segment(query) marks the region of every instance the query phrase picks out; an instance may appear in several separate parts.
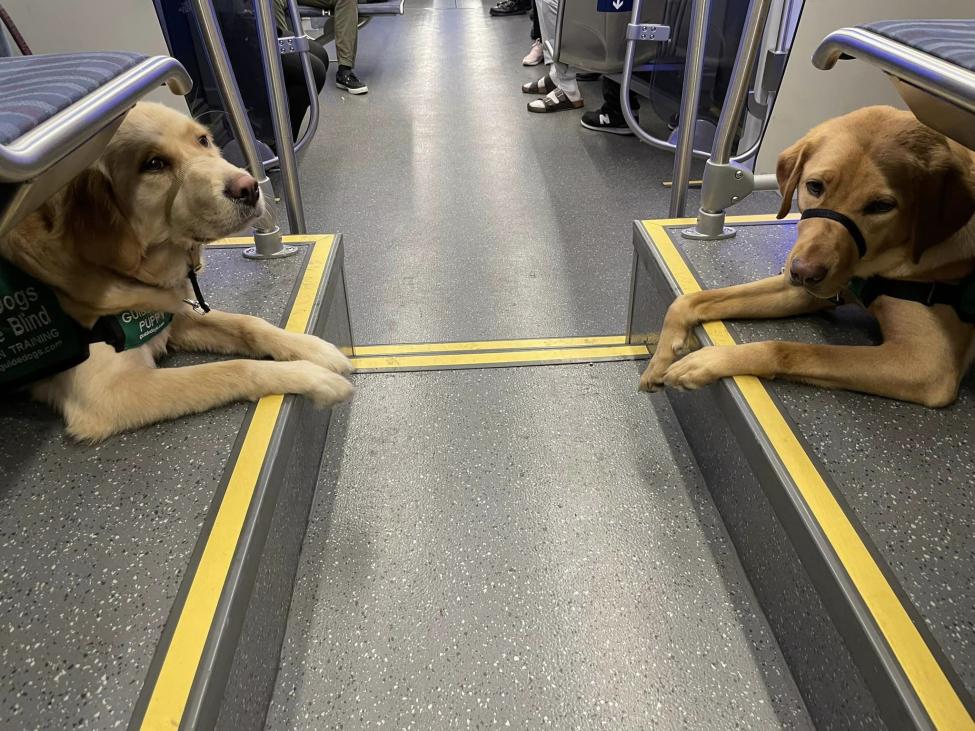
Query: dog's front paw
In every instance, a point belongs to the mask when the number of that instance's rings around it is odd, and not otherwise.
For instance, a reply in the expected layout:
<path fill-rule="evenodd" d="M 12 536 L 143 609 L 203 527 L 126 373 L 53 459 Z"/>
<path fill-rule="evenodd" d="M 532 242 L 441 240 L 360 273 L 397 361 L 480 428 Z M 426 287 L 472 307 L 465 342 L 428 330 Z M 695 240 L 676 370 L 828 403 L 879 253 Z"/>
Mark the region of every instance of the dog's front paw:
<path fill-rule="evenodd" d="M 308 379 L 308 383 L 301 393 L 308 398 L 319 408 L 325 408 L 350 399 L 354 394 L 355 390 L 352 384 L 344 377 L 332 371 L 314 365 L 315 374 Z"/>
<path fill-rule="evenodd" d="M 713 347 L 707 347 L 688 354 L 668 367 L 661 380 L 664 385 L 682 390 L 694 390 L 710 384 L 727 375 L 731 375 L 727 368 L 726 355 L 727 348 Z"/>
<path fill-rule="evenodd" d="M 307 360 L 336 373 L 343 375 L 347 375 L 353 372 L 354 368 L 351 362 L 335 345 L 315 336 L 307 335 L 302 335 L 300 346 L 296 355 L 303 360 Z"/>
<path fill-rule="evenodd" d="M 654 356 L 647 367 L 644 371 L 640 379 L 639 390 L 645 392 L 655 392 L 661 389 L 664 385 L 663 378 L 664 374 L 672 361 L 665 362 L 663 358 L 659 356 Z"/>

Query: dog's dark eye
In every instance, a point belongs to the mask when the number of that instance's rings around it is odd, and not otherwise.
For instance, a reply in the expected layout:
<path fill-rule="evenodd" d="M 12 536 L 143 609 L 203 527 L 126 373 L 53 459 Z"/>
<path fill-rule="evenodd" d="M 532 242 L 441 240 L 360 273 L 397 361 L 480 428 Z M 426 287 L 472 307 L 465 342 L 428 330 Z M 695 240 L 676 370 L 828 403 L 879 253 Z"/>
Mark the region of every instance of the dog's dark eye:
<path fill-rule="evenodd" d="M 144 172 L 157 172 L 163 170 L 168 166 L 168 162 L 162 157 L 157 156 L 147 160 L 142 164 L 141 169 Z"/>
<path fill-rule="evenodd" d="M 889 200 L 878 199 L 870 202 L 863 209 L 864 214 L 871 215 L 876 215 L 889 212 L 896 208 L 896 203 Z"/>
<path fill-rule="evenodd" d="M 199 144 L 205 148 L 210 146 L 210 142 L 208 137 L 205 135 L 201 135 L 198 139 Z"/>
<path fill-rule="evenodd" d="M 823 194 L 825 186 L 821 181 L 811 180 L 806 182 L 806 188 L 809 193 L 815 197 L 819 197 Z"/>

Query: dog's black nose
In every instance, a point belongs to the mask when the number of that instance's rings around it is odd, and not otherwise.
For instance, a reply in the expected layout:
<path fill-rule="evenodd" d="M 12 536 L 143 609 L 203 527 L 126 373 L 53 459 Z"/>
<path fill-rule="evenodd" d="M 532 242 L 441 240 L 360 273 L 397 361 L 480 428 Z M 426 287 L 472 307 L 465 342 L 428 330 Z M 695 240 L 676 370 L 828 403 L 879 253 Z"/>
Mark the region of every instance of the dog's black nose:
<path fill-rule="evenodd" d="M 225 195 L 232 200 L 244 201 L 251 206 L 256 206 L 259 200 L 260 195 L 257 181 L 252 176 L 242 173 L 233 177 L 227 184 L 225 190 Z"/>
<path fill-rule="evenodd" d="M 819 264 L 808 263 L 797 257 L 792 260 L 790 270 L 790 276 L 792 284 L 797 285 L 812 285 L 823 281 L 826 277 L 829 270 L 827 266 Z"/>

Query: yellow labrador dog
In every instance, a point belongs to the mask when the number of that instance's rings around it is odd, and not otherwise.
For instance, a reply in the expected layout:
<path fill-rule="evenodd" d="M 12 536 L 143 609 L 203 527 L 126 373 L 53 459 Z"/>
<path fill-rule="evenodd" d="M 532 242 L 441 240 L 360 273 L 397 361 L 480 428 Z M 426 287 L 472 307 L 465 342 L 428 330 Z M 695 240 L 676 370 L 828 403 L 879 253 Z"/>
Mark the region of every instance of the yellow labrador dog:
<path fill-rule="evenodd" d="M 803 218 L 798 225 L 798 235 L 781 275 L 742 285 L 690 294 L 677 299 L 667 311 L 655 356 L 641 378 L 641 389 L 654 391 L 664 386 L 693 390 L 727 376 L 746 375 L 790 379 L 824 387 L 848 389 L 938 407 L 951 404 L 972 361 L 975 308 L 975 154 L 919 123 L 912 114 L 887 107 L 868 107 L 821 124 L 780 155 L 776 170 L 783 201 L 779 218 L 788 214 L 795 191 Z M 708 347 L 686 354 L 692 328 L 705 321 L 735 318 L 777 318 L 824 310 L 844 300 L 867 304 L 880 325 L 884 342 L 876 346 L 858 347 L 764 341 L 725 347 Z"/>
<path fill-rule="evenodd" d="M 253 400 L 269 394 L 302 394 L 321 407 L 350 398 L 354 389 L 343 376 L 352 370 L 349 360 L 335 346 L 310 335 L 288 333 L 258 318 L 215 311 L 203 315 L 186 302 L 194 296 L 188 273 L 200 267 L 204 244 L 238 231 L 265 211 L 255 179 L 222 159 L 207 130 L 192 120 L 160 105 L 141 102 L 130 111 L 102 158 L 0 241 L 0 256 L 53 289 L 58 305 L 78 324 L 97 333 L 104 315 L 158 334 L 128 350 L 103 342 L 92 343 L 87 361 L 29 385 L 30 393 L 63 413 L 69 433 L 80 440 L 99 441 L 117 432 L 243 400 Z M 171 349 L 243 355 L 274 360 L 237 359 L 179 368 L 155 368 L 155 360 Z M 21 314 L 17 308 L 39 298 L 37 286 L 27 286 L 0 301 L 12 306 L 15 317 L 6 321 L 21 335 L 49 315 Z"/>

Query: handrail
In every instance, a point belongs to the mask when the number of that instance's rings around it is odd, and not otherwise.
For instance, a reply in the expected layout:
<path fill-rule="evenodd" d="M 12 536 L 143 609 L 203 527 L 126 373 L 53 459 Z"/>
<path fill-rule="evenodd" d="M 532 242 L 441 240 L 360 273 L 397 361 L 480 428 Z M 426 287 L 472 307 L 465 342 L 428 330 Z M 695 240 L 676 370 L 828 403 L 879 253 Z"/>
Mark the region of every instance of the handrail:
<path fill-rule="evenodd" d="M 620 83 L 620 102 L 624 119 L 630 129 L 639 140 L 655 148 L 666 151 L 677 151 L 677 145 L 668 141 L 655 137 L 642 128 L 637 120 L 630 101 L 630 95 L 635 55 L 635 45 L 638 39 L 631 37 L 627 37 Z M 643 0 L 633 0 L 630 25 L 639 25 L 642 12 Z M 701 158 L 707 158 L 710 153 L 706 151 L 694 149 L 692 154 Z M 696 109 L 694 116 L 696 118 Z"/>
<path fill-rule="evenodd" d="M 314 136 L 318 129 L 320 118 L 320 101 L 309 54 L 307 50 L 299 50 L 309 102 L 309 119 L 304 132 L 294 144 L 296 154 L 301 152 Z M 295 37 L 305 37 L 301 17 L 296 0 L 287 0 L 289 15 Z M 269 168 L 279 164 L 279 156 L 273 156 L 263 161 L 265 168 Z"/>
<path fill-rule="evenodd" d="M 694 0 L 690 34 L 685 63 L 685 72 L 679 119 L 678 144 L 652 136 L 639 125 L 630 101 L 630 96 L 637 38 L 628 33 L 620 85 L 620 104 L 624 119 L 630 129 L 638 139 L 654 148 L 677 153 L 671 194 L 670 217 L 682 217 L 684 213 L 689 166 L 691 158 L 710 159 L 713 152 L 696 149 L 692 145 L 696 126 L 706 38 L 707 23 L 710 7 L 710 0 Z M 768 121 L 767 116 L 758 138 L 747 150 L 730 158 L 730 163 L 743 164 L 752 159 L 757 152 Z M 631 16 L 631 27 L 640 24 L 643 0 L 633 0 Z M 752 51 L 752 58 L 745 81 L 746 88 L 754 63 L 756 47 Z M 735 125 L 745 109 L 743 102 L 736 106 Z M 681 152 L 682 139 L 691 152 Z M 766 16 L 769 0 L 764 0 Z M 761 43 L 761 31 L 756 42 Z M 685 124 L 687 119 L 693 120 L 691 124 Z M 743 96 L 747 99 L 747 87 Z M 730 84 L 729 93 L 734 88 Z M 732 127 L 731 141 L 734 136 Z"/>

